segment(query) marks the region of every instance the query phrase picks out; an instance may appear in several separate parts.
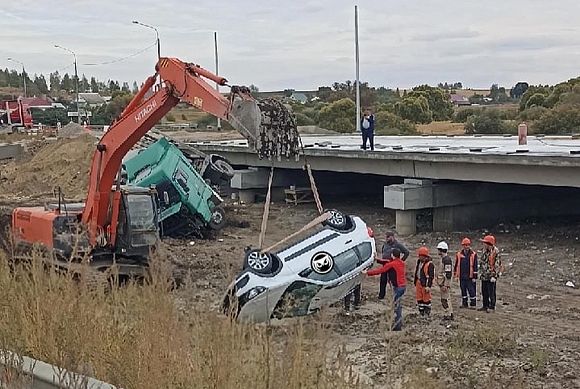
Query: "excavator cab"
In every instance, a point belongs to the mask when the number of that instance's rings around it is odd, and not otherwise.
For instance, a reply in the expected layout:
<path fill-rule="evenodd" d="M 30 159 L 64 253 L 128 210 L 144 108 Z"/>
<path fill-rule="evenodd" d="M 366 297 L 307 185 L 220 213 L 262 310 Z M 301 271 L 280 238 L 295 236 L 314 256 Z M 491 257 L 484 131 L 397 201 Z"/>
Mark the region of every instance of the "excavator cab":
<path fill-rule="evenodd" d="M 130 186 L 122 186 L 117 228 L 116 233 L 115 251 L 117 255 L 124 257 L 140 257 L 147 258 L 151 249 L 155 246 L 159 238 L 158 227 L 158 222 L 159 214 L 157 205 L 158 203 L 156 190 L 152 188 L 145 188 Z"/>

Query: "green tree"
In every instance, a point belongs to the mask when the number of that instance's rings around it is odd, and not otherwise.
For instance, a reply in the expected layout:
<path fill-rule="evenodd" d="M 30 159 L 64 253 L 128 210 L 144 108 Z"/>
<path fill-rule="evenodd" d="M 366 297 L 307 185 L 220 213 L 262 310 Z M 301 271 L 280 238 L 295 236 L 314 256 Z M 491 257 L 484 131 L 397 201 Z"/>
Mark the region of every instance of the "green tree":
<path fill-rule="evenodd" d="M 84 74 L 83 74 L 79 83 L 79 90 L 82 92 L 88 92 L 90 88 L 90 84 L 88 80 Z"/>
<path fill-rule="evenodd" d="M 529 84 L 526 82 L 519 82 L 511 89 L 510 93 L 510 97 L 517 99 L 521 98 L 526 91 L 529 87 Z"/>
<path fill-rule="evenodd" d="M 535 123 L 535 129 L 541 133 L 548 134 L 567 134 L 580 132 L 580 109 L 567 106 L 569 107 L 558 107 L 547 112 Z"/>
<path fill-rule="evenodd" d="M 320 110 L 319 119 L 319 124 L 321 127 L 339 132 L 348 133 L 355 131 L 355 123 L 356 107 L 354 101 L 349 98 L 344 98 L 331 103 Z"/>
<path fill-rule="evenodd" d="M 139 87 L 136 81 L 134 81 L 132 87 L 132 93 L 134 94 L 138 93 L 139 89 Z"/>
<path fill-rule="evenodd" d="M 296 117 L 297 125 L 300 126 L 304 126 L 315 125 L 316 123 L 313 119 L 303 113 L 296 113 Z"/>
<path fill-rule="evenodd" d="M 40 94 L 44 94 L 45 96 L 49 92 L 48 88 L 44 75 L 41 74 L 40 76 L 34 76 L 34 80 L 33 83 L 37 89 Z"/>
<path fill-rule="evenodd" d="M 408 96 L 395 104 L 395 110 L 398 116 L 411 122 L 416 123 L 421 123 L 425 124 L 429 123 L 434 119 L 431 111 L 429 108 L 429 104 L 427 98 L 423 95 L 419 95 L 410 93 Z"/>
<path fill-rule="evenodd" d="M 58 71 L 53 72 L 55 73 L 50 73 L 49 77 L 50 89 L 51 93 L 55 93 L 61 90 L 61 79 L 60 75 Z"/>
<path fill-rule="evenodd" d="M 466 134 L 499 134 L 507 132 L 514 132 L 500 117 L 499 109 L 484 109 L 480 114 L 469 116 L 464 127 Z"/>
<path fill-rule="evenodd" d="M 100 91 L 99 85 L 95 77 L 91 77 L 90 84 L 90 86 L 91 92 L 95 93 L 99 93 Z"/>
<path fill-rule="evenodd" d="M 520 111 L 522 111 L 526 109 L 528 105 L 527 103 L 530 98 L 534 95 L 538 93 L 542 94 L 545 98 L 546 97 L 551 93 L 551 91 L 549 87 L 537 86 L 529 86 L 525 93 L 522 96 L 520 100 Z"/>
<path fill-rule="evenodd" d="M 537 106 L 544 106 L 546 100 L 546 96 L 540 93 L 536 93 L 533 95 L 528 99 L 527 100 L 526 105 L 526 109 Z"/>
<path fill-rule="evenodd" d="M 407 96 L 416 97 L 422 96 L 428 101 L 428 109 L 431 113 L 432 119 L 437 121 L 450 120 L 453 114 L 453 106 L 450 100 L 449 94 L 439 88 L 435 88 L 427 85 L 422 85 L 414 88 Z"/>
<path fill-rule="evenodd" d="M 414 124 L 408 120 L 406 120 L 395 114 L 391 112 L 385 111 L 380 111 L 375 114 L 375 125 L 376 133 L 382 135 L 405 135 L 412 134 L 416 133 L 416 128 Z"/>
<path fill-rule="evenodd" d="M 66 92 L 70 92 L 74 90 L 74 86 L 73 82 L 67 72 L 65 74 L 62 79 L 61 84 L 61 88 L 59 89 L 66 91 Z"/>

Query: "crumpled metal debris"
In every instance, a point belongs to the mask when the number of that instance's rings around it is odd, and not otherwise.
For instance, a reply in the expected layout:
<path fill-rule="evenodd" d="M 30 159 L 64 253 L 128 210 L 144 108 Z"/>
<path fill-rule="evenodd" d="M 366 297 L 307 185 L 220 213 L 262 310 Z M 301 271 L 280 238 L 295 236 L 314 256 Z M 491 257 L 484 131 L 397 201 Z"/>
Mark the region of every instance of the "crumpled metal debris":
<path fill-rule="evenodd" d="M 255 145 L 256 150 L 260 159 L 265 158 L 270 159 L 275 158 L 280 161 L 282 157 L 289 159 L 293 157 L 298 161 L 298 156 L 301 149 L 301 143 L 300 136 L 297 129 L 296 119 L 292 112 L 279 101 L 273 98 L 269 98 L 258 101 L 258 106 L 261 112 L 261 122 Z"/>

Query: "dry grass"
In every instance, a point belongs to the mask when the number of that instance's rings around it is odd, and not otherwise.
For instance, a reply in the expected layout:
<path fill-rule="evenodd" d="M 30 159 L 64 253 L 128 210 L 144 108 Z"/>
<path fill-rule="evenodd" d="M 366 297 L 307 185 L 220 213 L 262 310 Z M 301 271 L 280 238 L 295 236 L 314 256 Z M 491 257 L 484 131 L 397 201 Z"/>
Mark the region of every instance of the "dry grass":
<path fill-rule="evenodd" d="M 346 370 L 344 359 L 329 351 L 323 326 L 305 326 L 299 321 L 294 325 L 274 329 L 263 326 L 243 325 L 215 313 L 184 306 L 178 308 L 168 280 L 168 268 L 162 259 L 155 259 L 151 280 L 140 286 L 131 284 L 108 292 L 96 291 L 68 276 L 44 269 L 36 255 L 30 266 L 17 265 L 12 272 L 5 254 L 0 251 L 0 350 L 12 350 L 18 355 L 25 355 L 126 388 L 348 388 L 356 386 L 354 381 L 341 377 Z M 17 376 L 18 367 L 16 362 L 13 374 L 4 375 L 3 380 Z M 195 291 L 186 285 L 186 291 L 194 295 Z"/>
<path fill-rule="evenodd" d="M 464 123 L 456 123 L 448 121 L 436 121 L 428 124 L 418 124 L 417 127 L 418 132 L 422 134 L 447 135 L 465 135 Z"/>

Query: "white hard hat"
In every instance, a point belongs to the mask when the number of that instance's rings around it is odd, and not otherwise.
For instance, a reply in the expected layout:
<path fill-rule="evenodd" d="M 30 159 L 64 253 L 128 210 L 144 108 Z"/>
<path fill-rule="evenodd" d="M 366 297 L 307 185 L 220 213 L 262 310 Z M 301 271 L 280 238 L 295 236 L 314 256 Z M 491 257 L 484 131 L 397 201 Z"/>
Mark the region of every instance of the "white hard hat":
<path fill-rule="evenodd" d="M 437 249 L 445 250 L 448 250 L 448 245 L 445 241 L 443 241 L 439 243 L 438 242 Z"/>

